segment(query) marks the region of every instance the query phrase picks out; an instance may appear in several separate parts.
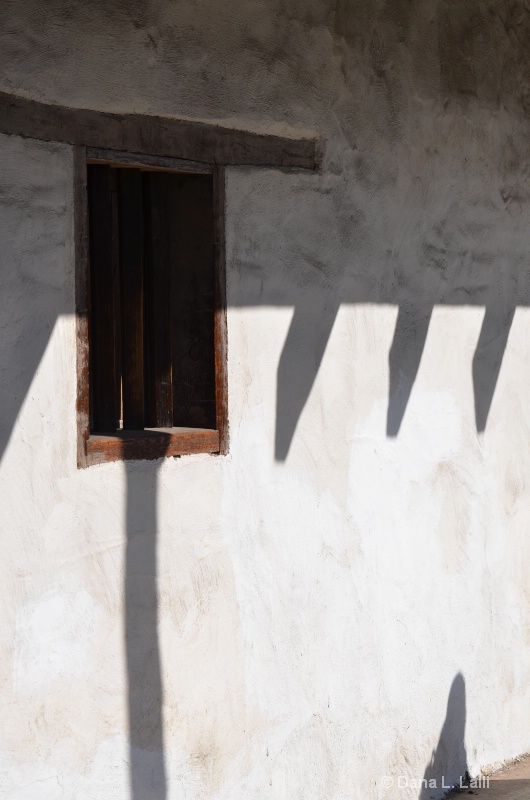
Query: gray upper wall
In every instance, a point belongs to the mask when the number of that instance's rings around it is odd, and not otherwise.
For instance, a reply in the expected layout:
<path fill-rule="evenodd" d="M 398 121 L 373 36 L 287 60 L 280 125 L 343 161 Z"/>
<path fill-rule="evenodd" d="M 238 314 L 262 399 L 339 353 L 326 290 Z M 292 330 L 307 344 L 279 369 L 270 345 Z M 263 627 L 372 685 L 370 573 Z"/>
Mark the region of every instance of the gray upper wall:
<path fill-rule="evenodd" d="M 417 102 L 432 102 L 439 110 L 456 101 L 496 110 L 503 107 L 516 116 L 524 116 L 529 105 L 530 16 L 524 2 L 500 0 L 399 0 L 339 0 L 335 2 L 311 0 L 197 2 L 78 0 L 3 0 L 0 10 L 1 89 L 49 101 L 109 110 L 197 116 L 209 119 L 246 119 L 260 126 L 281 125 L 328 127 L 331 114 L 349 140 L 371 121 L 370 130 L 387 139 L 399 138 L 404 120 Z"/>

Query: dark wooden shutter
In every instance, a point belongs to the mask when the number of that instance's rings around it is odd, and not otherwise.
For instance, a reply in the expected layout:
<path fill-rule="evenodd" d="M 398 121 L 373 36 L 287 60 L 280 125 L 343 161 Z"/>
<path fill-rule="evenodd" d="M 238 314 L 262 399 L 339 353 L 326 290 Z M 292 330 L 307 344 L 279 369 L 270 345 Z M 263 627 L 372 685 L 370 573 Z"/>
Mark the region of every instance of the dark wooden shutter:
<path fill-rule="evenodd" d="M 142 429 L 144 425 L 144 251 L 143 195 L 142 175 L 139 169 L 120 169 L 118 183 L 119 215 L 120 265 L 121 275 L 122 367 L 123 425 L 124 429 Z"/>
<path fill-rule="evenodd" d="M 212 176 L 88 165 L 90 240 L 90 281 L 91 297 L 89 321 L 91 430 L 100 432 L 115 431 L 122 419 L 124 429 L 188 427 L 214 429 L 216 425 L 214 223 Z"/>
<path fill-rule="evenodd" d="M 146 261 L 145 265 L 146 291 L 146 315 L 147 389 L 146 394 L 147 416 L 147 424 L 152 427 L 169 427 L 173 426 L 172 403 L 172 381 L 170 325 L 170 294 L 172 263 L 170 245 L 171 223 L 170 206 L 171 174 L 151 172 L 144 175 L 146 242 Z"/>
<path fill-rule="evenodd" d="M 171 318 L 174 425 L 207 428 L 215 428 L 214 284 L 213 200 L 212 179 L 209 175 L 180 174 L 174 176 L 171 199 L 172 227 L 171 249 L 174 254 L 171 291 Z"/>

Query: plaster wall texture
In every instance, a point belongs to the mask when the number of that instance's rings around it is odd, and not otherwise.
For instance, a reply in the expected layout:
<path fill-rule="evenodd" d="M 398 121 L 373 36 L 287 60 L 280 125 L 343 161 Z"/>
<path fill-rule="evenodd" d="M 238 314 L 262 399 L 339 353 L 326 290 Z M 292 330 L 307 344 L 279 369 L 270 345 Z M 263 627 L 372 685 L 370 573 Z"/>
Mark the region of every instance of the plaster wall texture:
<path fill-rule="evenodd" d="M 200 456 L 76 469 L 73 193 L 71 147 L 0 136 L 0 473 L 2 558 L 0 564 L 0 787 L 8 800 L 263 798 L 291 800 L 395 799 L 397 786 L 384 786 L 383 776 L 408 778 L 398 797 L 427 798 L 413 781 L 443 774 L 448 781 L 530 749 L 530 492 L 530 414 L 529 153 L 529 13 L 522 2 L 436 0 L 393 3 L 316 0 L 133 2 L 4 1 L 0 8 L 0 90 L 73 106 L 199 118 L 262 131 L 315 133 L 323 139 L 323 164 L 318 174 L 234 167 L 227 171 L 227 245 L 230 455 Z"/>

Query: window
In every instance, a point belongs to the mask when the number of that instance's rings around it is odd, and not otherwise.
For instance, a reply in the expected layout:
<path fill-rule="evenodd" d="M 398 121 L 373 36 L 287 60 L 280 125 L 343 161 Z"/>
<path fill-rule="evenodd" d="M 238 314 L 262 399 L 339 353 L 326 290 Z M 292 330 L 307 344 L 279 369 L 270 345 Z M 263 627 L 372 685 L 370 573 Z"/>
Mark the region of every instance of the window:
<path fill-rule="evenodd" d="M 77 405 L 85 405 L 85 414 L 81 414 L 81 460 L 85 465 L 120 459 L 158 458 L 165 455 L 226 452 L 226 337 L 222 254 L 222 171 L 165 159 L 149 159 L 89 150 L 86 154 L 86 185 L 85 212 L 88 219 L 88 258 L 81 260 L 86 274 L 80 277 L 86 297 L 86 323 L 78 332 L 78 346 L 88 349 L 85 367 L 85 381 Z"/>

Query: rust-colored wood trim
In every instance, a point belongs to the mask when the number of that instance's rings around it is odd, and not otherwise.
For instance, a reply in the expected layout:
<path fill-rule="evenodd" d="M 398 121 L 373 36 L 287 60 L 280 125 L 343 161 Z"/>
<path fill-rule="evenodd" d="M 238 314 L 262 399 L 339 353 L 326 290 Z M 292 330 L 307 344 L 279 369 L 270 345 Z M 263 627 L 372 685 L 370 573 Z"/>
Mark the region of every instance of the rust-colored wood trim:
<path fill-rule="evenodd" d="M 139 431 L 118 431 L 113 435 L 91 434 L 87 441 L 87 451 L 86 462 L 87 466 L 121 460 L 141 459 L 152 460 L 169 456 L 177 456 L 202 453 L 219 453 L 219 432 L 215 430 L 190 428 L 169 428 L 167 429 L 146 429 Z"/>
<path fill-rule="evenodd" d="M 313 169 L 317 168 L 317 140 L 309 138 L 290 138 L 249 132 L 196 121 L 136 114 L 119 114 L 47 104 L 0 91 L 0 133 L 95 148 L 102 148 L 154 156 L 172 157 L 209 164 L 248 165 Z"/>
<path fill-rule="evenodd" d="M 77 417 L 77 464 L 80 469 L 87 466 L 86 444 L 89 434 L 89 361 L 88 338 L 88 309 L 89 299 L 88 276 L 88 228 L 86 152 L 84 146 L 74 146 L 73 151 L 74 200 L 75 281 L 76 341 L 77 401 L 76 405 Z"/>
<path fill-rule="evenodd" d="M 226 291 L 225 229 L 225 169 L 221 166 L 214 168 L 213 176 L 214 222 L 215 295 L 214 341 L 215 349 L 216 401 L 216 426 L 219 432 L 219 454 L 228 454 L 229 442 L 228 417 L 228 385 Z"/>

